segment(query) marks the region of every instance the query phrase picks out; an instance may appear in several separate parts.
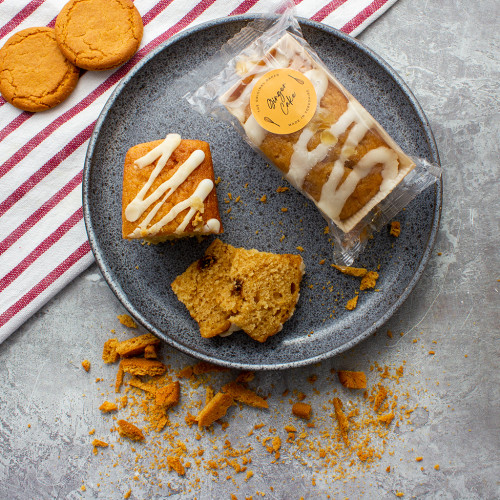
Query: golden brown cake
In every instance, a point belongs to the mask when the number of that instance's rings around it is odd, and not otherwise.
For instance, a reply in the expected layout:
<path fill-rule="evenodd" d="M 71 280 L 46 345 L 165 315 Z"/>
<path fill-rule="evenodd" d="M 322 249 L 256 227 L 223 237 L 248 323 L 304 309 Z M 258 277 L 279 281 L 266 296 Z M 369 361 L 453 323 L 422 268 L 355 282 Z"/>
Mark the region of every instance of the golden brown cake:
<path fill-rule="evenodd" d="M 382 127 L 333 76 L 324 65 L 293 38 L 290 34 L 285 34 L 262 59 L 256 59 L 246 55 L 236 63 L 236 69 L 241 79 L 220 98 L 221 103 L 236 117 L 244 129 L 250 143 L 257 147 L 282 171 L 289 182 L 314 202 L 323 214 L 330 219 L 344 232 L 348 232 L 373 208 L 386 197 L 414 166 L 412 161 L 389 136 Z M 259 90 L 265 75 L 279 68 L 289 70 L 289 77 L 302 84 L 312 84 L 316 98 L 312 104 L 316 109 L 311 119 L 301 129 L 288 133 L 275 133 L 277 124 L 266 116 L 262 119 L 275 125 L 267 125 L 261 121 L 255 99 L 254 87 Z M 288 84 L 297 86 L 284 78 L 282 87 L 274 98 L 277 102 L 294 97 L 286 94 Z M 272 101 L 268 108 L 274 109 Z"/>
<path fill-rule="evenodd" d="M 238 296 L 233 296 L 234 284 L 230 274 L 233 259 L 237 249 L 216 239 L 208 248 L 202 258 L 192 264 L 182 275 L 178 276 L 172 284 L 172 288 L 179 300 L 185 304 L 191 315 L 198 323 L 202 337 L 209 338 L 228 331 L 231 326 L 230 320 L 232 313 L 227 304 L 234 304 Z"/>
<path fill-rule="evenodd" d="M 143 239 L 155 243 L 186 236 L 221 233 L 222 229 L 215 190 L 212 160 L 208 143 L 197 140 L 182 140 L 179 134 L 168 134 L 165 139 L 136 145 L 127 152 L 124 169 L 122 205 L 122 236 L 127 239 Z"/>
<path fill-rule="evenodd" d="M 203 257 L 194 263 L 172 283 L 172 288 L 179 300 L 185 304 L 191 315 L 199 324 L 201 335 L 207 338 L 241 329 L 257 341 L 262 342 L 282 329 L 282 324 L 292 316 L 299 296 L 300 282 L 304 272 L 304 265 L 301 256 L 288 254 L 281 255 L 233 247 L 216 239 L 209 247 Z"/>

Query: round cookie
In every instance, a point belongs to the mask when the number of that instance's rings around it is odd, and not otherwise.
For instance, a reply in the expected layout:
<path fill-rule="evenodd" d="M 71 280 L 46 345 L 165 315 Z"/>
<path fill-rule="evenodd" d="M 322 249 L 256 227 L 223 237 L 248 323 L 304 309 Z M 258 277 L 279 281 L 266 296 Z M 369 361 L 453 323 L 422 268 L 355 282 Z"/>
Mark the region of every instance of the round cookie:
<path fill-rule="evenodd" d="M 57 41 L 63 54 L 73 63 L 77 66 L 88 70 L 104 70 L 111 69 L 120 65 L 132 57 L 138 48 L 142 38 L 143 29 L 142 18 L 131 0 L 70 0 L 63 8 L 57 17 L 55 27 Z"/>
<path fill-rule="evenodd" d="M 32 27 L 18 32 L 8 39 L 4 46 L 0 50 L 0 92 L 6 101 L 23 110 L 30 111 L 43 111 L 55 106 L 67 98 L 76 86 L 79 76 L 79 69 L 72 64 L 63 56 L 57 44 L 54 29 L 43 27 Z"/>

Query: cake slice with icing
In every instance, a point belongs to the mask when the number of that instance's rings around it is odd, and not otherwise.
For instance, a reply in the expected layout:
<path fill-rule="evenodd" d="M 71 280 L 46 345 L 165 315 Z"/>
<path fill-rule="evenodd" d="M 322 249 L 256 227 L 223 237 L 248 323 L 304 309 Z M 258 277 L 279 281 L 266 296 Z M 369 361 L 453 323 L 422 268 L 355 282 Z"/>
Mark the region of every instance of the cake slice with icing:
<path fill-rule="evenodd" d="M 128 150 L 125 160 L 123 182 L 122 209 L 122 236 L 126 239 L 142 239 L 155 243 L 180 237 L 222 233 L 222 228 L 215 189 L 213 167 L 209 144 L 203 141 L 181 139 L 180 134 L 168 134 L 165 139 L 136 145 Z"/>

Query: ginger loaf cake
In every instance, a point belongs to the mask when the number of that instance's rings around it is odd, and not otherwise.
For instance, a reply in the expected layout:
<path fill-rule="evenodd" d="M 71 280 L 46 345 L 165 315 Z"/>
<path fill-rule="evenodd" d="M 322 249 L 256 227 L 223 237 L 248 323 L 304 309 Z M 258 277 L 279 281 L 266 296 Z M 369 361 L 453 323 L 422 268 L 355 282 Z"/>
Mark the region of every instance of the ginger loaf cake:
<path fill-rule="evenodd" d="M 296 41 L 291 34 L 286 34 L 262 57 L 252 56 L 250 50 L 235 63 L 235 70 L 241 79 L 218 99 L 243 127 L 248 142 L 260 151 L 280 169 L 291 184 L 315 203 L 318 209 L 344 232 L 348 232 L 381 201 L 387 196 L 415 165 L 383 128 L 328 70 L 314 53 Z M 278 92 L 268 100 L 269 108 L 280 107 L 286 111 L 287 105 L 298 98 L 288 90 L 294 86 L 299 88 L 307 84 L 312 85 L 311 105 L 315 107 L 315 112 L 303 127 L 290 133 L 283 133 L 283 124 L 276 123 L 267 116 L 261 116 L 261 109 L 266 109 L 265 114 L 270 112 L 266 104 L 259 108 L 255 95 L 264 94 L 265 78 L 281 78 L 282 85 Z M 277 75 L 278 69 L 284 72 Z"/>
<path fill-rule="evenodd" d="M 143 239 L 153 243 L 157 243 L 180 237 L 223 233 L 215 189 L 213 167 L 209 144 L 203 141 L 181 139 L 180 134 L 168 134 L 165 139 L 136 145 L 129 149 L 126 155 L 124 167 L 122 203 L 122 235 L 124 239 Z"/>
<path fill-rule="evenodd" d="M 276 254 L 234 247 L 217 239 L 210 245 L 202 258 L 190 265 L 188 269 L 174 280 L 172 288 L 177 297 L 186 307 L 199 326 L 201 336 L 207 338 L 219 335 L 224 336 L 240 329 L 244 331 L 255 340 L 261 342 L 281 331 L 284 323 L 293 315 L 299 296 L 300 283 L 304 272 L 304 264 L 301 256 L 290 254 Z"/>

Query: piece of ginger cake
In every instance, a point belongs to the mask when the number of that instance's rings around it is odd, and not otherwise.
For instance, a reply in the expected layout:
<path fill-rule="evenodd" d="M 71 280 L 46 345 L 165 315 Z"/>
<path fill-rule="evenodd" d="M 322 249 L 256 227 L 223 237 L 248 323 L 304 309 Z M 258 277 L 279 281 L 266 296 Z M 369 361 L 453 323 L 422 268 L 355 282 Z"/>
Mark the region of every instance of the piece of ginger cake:
<path fill-rule="evenodd" d="M 299 296 L 300 282 L 304 272 L 304 265 L 301 256 L 288 254 L 281 255 L 233 247 L 216 239 L 208 248 L 204 257 L 194 263 L 172 283 L 172 288 L 180 301 L 184 303 L 191 315 L 198 323 L 202 337 L 211 337 L 242 329 L 254 339 L 261 342 L 280 331 L 284 322 L 292 316 Z"/>
<path fill-rule="evenodd" d="M 165 139 L 136 145 L 129 149 L 126 155 L 124 167 L 122 202 L 122 236 L 126 239 L 143 239 L 153 243 L 186 236 L 223 233 L 215 189 L 213 166 L 209 144 L 199 140 L 183 140 L 179 134 L 168 134 Z"/>
<path fill-rule="evenodd" d="M 201 336 L 207 338 L 213 337 L 227 331 L 231 326 L 230 318 L 231 313 L 226 304 L 233 300 L 231 296 L 234 285 L 231 278 L 230 273 L 232 263 L 236 249 L 230 245 L 226 245 L 216 238 L 207 249 L 203 257 L 190 265 L 186 271 L 175 279 L 171 286 L 178 299 L 186 306 L 194 320 L 198 323 Z"/>

